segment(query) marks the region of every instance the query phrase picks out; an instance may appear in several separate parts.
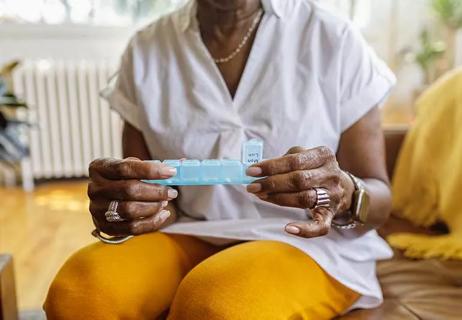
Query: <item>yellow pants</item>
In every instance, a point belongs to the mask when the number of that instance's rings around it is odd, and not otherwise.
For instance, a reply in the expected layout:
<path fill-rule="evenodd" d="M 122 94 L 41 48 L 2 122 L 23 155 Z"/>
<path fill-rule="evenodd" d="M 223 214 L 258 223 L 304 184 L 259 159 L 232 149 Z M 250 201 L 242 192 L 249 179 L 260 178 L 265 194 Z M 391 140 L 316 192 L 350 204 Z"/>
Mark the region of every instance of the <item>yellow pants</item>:
<path fill-rule="evenodd" d="M 300 319 L 330 319 L 340 314 L 357 300 L 359 295 L 330 277 L 305 253 L 287 244 L 271 241 L 258 241 L 242 243 L 226 248 L 217 247 L 190 236 L 168 235 L 160 232 L 136 237 L 121 245 L 108 245 L 96 243 L 79 251 L 68 260 L 59 272 L 51 286 L 44 307 L 49 320 L 60 319 L 86 320 L 125 319 L 156 319 L 168 315 L 168 319 L 207 320 Z"/>

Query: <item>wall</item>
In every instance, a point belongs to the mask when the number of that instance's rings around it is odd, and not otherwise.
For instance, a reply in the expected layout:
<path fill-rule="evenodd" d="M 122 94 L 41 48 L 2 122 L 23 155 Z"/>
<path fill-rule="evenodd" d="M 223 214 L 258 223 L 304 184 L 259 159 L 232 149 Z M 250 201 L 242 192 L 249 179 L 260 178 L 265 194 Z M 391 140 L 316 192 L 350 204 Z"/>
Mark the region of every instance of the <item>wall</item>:
<path fill-rule="evenodd" d="M 355 21 L 361 28 L 365 36 L 377 52 L 379 56 L 386 60 L 398 77 L 398 84 L 389 103 L 393 112 L 404 110 L 405 115 L 403 119 L 389 121 L 408 121 L 412 116 L 412 105 L 416 90 L 422 86 L 422 74 L 419 68 L 411 62 L 403 60 L 401 53 L 406 49 L 415 50 L 419 48 L 418 37 L 422 29 L 426 26 L 434 27 L 435 19 L 429 11 L 429 0 L 356 0 L 357 8 L 353 13 L 350 6 L 351 1 L 343 0 L 317 0 L 321 3 L 332 8 L 336 13 L 354 17 Z M 14 58 L 26 59 L 31 58 L 78 59 L 107 60 L 117 63 L 129 37 L 137 27 L 117 27 L 65 26 L 31 25 L 8 25 L 2 24 L 0 30 L 0 62 Z M 457 64 L 462 66 L 462 33 L 459 33 L 458 46 Z"/>
<path fill-rule="evenodd" d="M 38 25 L 18 24 L 2 24 L 0 30 L 0 63 L 12 59 L 36 59 L 41 58 L 77 60 L 82 59 L 107 60 L 113 61 L 117 59 L 123 51 L 130 36 L 135 28 L 113 27 L 97 27 L 78 25 L 55 26 L 42 24 Z"/>

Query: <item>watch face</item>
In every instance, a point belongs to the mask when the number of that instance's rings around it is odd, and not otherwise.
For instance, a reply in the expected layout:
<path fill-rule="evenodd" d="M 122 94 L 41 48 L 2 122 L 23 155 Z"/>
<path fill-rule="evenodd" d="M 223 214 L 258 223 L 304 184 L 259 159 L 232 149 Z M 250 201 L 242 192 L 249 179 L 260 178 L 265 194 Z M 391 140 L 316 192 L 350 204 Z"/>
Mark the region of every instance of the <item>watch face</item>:
<path fill-rule="evenodd" d="M 368 215 L 369 209 L 369 203 L 370 201 L 368 193 L 363 189 L 358 191 L 357 200 L 357 204 L 356 208 L 357 212 L 356 211 L 356 216 L 361 223 L 366 223 Z"/>

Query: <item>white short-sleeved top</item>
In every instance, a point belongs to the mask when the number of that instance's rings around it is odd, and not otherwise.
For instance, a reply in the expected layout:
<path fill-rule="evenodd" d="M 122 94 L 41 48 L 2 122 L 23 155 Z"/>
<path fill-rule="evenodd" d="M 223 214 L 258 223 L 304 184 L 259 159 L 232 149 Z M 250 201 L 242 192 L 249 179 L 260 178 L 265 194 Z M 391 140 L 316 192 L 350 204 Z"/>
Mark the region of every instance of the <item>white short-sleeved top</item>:
<path fill-rule="evenodd" d="M 227 158 L 240 159 L 241 144 L 252 137 L 264 140 L 264 158 L 280 157 L 292 146 L 314 147 L 323 145 L 337 151 L 341 134 L 372 108 L 384 100 L 395 81 L 393 74 L 367 45 L 358 31 L 348 22 L 324 10 L 308 0 L 262 0 L 265 11 L 237 91 L 233 99 L 218 69 L 200 37 L 196 15 L 196 5 L 193 0 L 177 11 L 153 23 L 137 33 L 131 40 L 122 60 L 118 81 L 108 97 L 111 105 L 128 122 L 142 131 L 153 159 L 165 160 L 182 158 L 203 159 Z M 381 303 L 382 295 L 375 273 L 375 260 L 391 257 L 392 252 L 374 230 L 357 239 L 347 239 L 333 229 L 327 236 L 313 239 L 304 239 L 284 233 L 284 226 L 289 222 L 307 219 L 305 210 L 281 207 L 264 202 L 247 193 L 244 186 L 212 186 L 208 187 L 181 187 L 177 206 L 184 214 L 177 223 L 165 229 L 165 232 L 196 235 L 214 242 L 229 240 L 278 240 L 292 245 L 307 253 L 334 278 L 363 295 L 353 307 L 373 307 Z"/>

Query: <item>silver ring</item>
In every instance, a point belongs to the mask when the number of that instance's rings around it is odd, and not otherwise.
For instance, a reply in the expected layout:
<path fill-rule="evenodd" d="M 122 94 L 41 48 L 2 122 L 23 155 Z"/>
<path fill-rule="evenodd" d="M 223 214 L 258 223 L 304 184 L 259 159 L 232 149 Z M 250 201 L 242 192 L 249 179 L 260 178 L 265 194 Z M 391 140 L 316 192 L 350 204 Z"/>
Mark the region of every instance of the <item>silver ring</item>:
<path fill-rule="evenodd" d="M 105 215 L 106 221 L 111 223 L 114 222 L 121 222 L 126 220 L 122 218 L 117 211 L 118 205 L 118 201 L 111 201 L 109 205 L 108 209 L 105 213 Z"/>
<path fill-rule="evenodd" d="M 314 209 L 316 209 L 320 207 L 326 208 L 330 208 L 330 198 L 328 194 L 326 189 L 322 188 L 312 188 L 315 190 L 316 194 L 316 202 L 313 208 Z"/>

